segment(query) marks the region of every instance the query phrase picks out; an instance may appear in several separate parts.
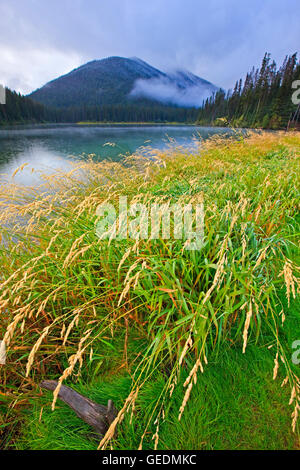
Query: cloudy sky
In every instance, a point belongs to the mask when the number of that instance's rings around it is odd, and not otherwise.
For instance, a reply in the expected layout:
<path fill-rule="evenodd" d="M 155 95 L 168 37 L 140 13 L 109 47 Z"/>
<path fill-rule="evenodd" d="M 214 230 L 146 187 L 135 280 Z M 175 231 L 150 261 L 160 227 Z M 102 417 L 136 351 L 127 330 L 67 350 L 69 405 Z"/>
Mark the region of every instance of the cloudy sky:
<path fill-rule="evenodd" d="M 271 52 L 273 58 L 280 64 L 286 54 L 291 54 L 300 50 L 300 4 L 298 0 L 107 0 L 0 0 L 0 82 L 25 94 L 55 78 L 88 61 L 115 55 L 127 57 L 136 56 L 163 70 L 184 68 L 224 88 L 229 88 L 254 65 L 259 65 L 265 51 Z"/>

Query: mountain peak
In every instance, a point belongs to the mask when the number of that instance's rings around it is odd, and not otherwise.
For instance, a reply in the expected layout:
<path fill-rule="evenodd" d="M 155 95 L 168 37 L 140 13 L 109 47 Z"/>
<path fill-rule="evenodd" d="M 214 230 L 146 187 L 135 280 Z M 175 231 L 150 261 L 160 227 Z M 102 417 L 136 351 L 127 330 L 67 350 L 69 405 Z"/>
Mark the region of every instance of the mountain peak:
<path fill-rule="evenodd" d="M 28 96 L 35 100 L 49 106 L 64 107 L 88 105 L 99 106 L 103 105 L 132 103 L 149 104 L 161 103 L 170 105 L 191 106 L 200 106 L 204 100 L 218 89 L 213 84 L 187 71 L 180 70 L 170 73 L 163 72 L 137 57 L 126 58 L 117 56 L 112 56 L 105 58 L 91 61 L 48 83 Z"/>

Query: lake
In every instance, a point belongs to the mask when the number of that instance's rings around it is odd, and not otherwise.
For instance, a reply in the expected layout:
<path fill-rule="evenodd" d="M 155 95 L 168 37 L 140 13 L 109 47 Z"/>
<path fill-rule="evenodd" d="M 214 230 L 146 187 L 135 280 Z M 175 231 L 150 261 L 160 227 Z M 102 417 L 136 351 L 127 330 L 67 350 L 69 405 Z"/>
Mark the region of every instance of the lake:
<path fill-rule="evenodd" d="M 174 145 L 178 145 L 190 148 L 196 147 L 196 143 L 201 139 L 205 139 L 214 134 L 223 134 L 231 131 L 226 128 L 219 128 L 178 125 L 138 125 L 78 125 L 47 125 L 15 126 L 0 128 L 0 182 L 10 181 L 15 170 L 23 164 L 27 164 L 25 168 L 13 178 L 16 183 L 24 185 L 33 185 L 39 182 L 39 171 L 49 173 L 59 169 L 69 169 L 72 161 L 78 161 L 93 153 L 93 158 L 99 161 L 105 159 L 120 160 L 127 154 L 131 154 L 146 146 L 161 149 Z"/>

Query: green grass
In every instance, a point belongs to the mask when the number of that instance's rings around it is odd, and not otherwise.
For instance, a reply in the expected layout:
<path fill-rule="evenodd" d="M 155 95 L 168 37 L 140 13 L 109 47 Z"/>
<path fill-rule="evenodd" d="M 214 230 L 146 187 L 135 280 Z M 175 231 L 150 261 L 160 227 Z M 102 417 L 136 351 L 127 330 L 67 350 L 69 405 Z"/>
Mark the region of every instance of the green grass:
<path fill-rule="evenodd" d="M 224 449 L 239 450 L 261 450 L 300 449 L 299 430 L 295 434 L 291 428 L 289 397 L 289 391 L 281 386 L 282 376 L 276 381 L 272 380 L 273 356 L 265 347 L 258 348 L 252 344 L 247 349 L 245 355 L 241 355 L 239 349 L 227 345 L 220 353 L 214 354 L 205 372 L 198 377 L 197 383 L 193 390 L 192 400 L 188 405 L 182 420 L 178 422 L 178 410 L 182 399 L 180 387 L 175 390 L 173 400 L 166 418 L 161 425 L 160 438 L 158 449 L 185 450 L 220 450 Z M 51 411 L 52 394 L 44 391 L 42 397 L 32 397 L 24 414 L 24 421 L 20 435 L 12 447 L 18 450 L 96 450 L 100 441 L 89 426 L 79 419 L 71 409 L 60 401 L 54 412 Z M 123 350 L 123 341 L 119 339 L 115 342 L 113 351 L 110 347 L 101 348 L 103 359 L 99 368 L 99 362 L 96 354 L 93 362 L 83 367 L 81 376 L 70 385 L 79 392 L 98 403 L 105 405 L 110 398 L 120 410 L 131 389 L 132 382 L 131 376 L 127 371 L 116 369 L 122 360 Z M 117 438 L 112 445 L 117 450 L 136 449 L 139 445 L 139 437 L 146 425 L 153 406 L 159 398 L 165 384 L 165 375 L 160 373 L 155 376 L 143 389 L 136 403 L 136 411 L 130 424 L 130 416 L 126 416 Z M 289 315 L 285 330 L 287 345 L 291 346 L 299 329 L 300 312 L 299 299 L 292 301 L 291 306 L 287 308 L 285 295 L 281 294 L 281 299 Z M 133 334 L 129 341 L 129 355 L 134 358 L 143 346 L 143 341 Z M 153 448 L 152 436 L 156 430 L 153 425 L 144 442 L 144 450 Z M 181 378 L 181 386 L 186 377 L 186 372 Z"/>
<path fill-rule="evenodd" d="M 279 383 L 273 381 L 270 373 L 273 363 L 271 355 L 263 349 L 259 350 L 252 345 L 242 358 L 239 350 L 227 349 L 221 356 L 212 360 L 203 375 L 199 376 L 197 384 L 194 388 L 192 398 L 181 421 L 178 421 L 178 409 L 182 399 L 180 389 L 175 392 L 173 402 L 166 419 L 161 425 L 158 449 L 204 449 L 208 450 L 227 449 L 294 449 L 299 445 L 298 436 L 292 433 L 288 406 L 289 392 L 281 388 Z M 46 449 L 51 450 L 96 449 L 100 441 L 92 435 L 90 427 L 84 423 L 65 405 L 60 403 L 53 413 L 50 408 L 51 393 L 45 393 L 43 398 L 32 400 L 21 438 L 16 443 L 16 449 Z M 139 444 L 139 437 L 147 423 L 150 410 L 159 397 L 164 385 L 165 379 L 164 375 L 159 375 L 142 390 L 136 405 L 136 412 L 131 425 L 127 416 L 113 445 L 113 449 L 136 449 Z M 78 391 L 99 403 L 106 404 L 108 399 L 112 399 L 120 409 L 130 390 L 131 380 L 127 374 L 116 377 L 96 380 L 87 386 L 81 380 L 72 386 Z M 144 442 L 144 450 L 153 448 L 152 436 L 156 430 L 152 428 Z"/>
<path fill-rule="evenodd" d="M 2 319 L 0 333 L 9 348 L 7 365 L 1 368 L 0 419 L 3 447 L 44 448 L 85 448 L 99 443 L 86 438 L 88 431 L 65 406 L 57 403 L 54 413 L 50 411 L 51 394 L 41 396 L 38 385 L 42 378 L 64 380 L 101 402 L 113 397 L 119 409 L 125 404 L 124 417 L 112 442 L 115 448 L 137 448 L 143 439 L 143 448 L 202 448 L 207 449 L 266 448 L 297 448 L 299 428 L 290 415 L 300 404 L 299 367 L 291 363 L 291 342 L 300 338 L 299 305 L 296 295 L 299 258 L 299 170 L 300 135 L 296 133 L 258 133 L 231 138 L 215 137 L 199 145 L 199 155 L 190 155 L 183 148 L 165 154 L 154 150 L 152 161 L 133 156 L 125 163 L 83 162 L 72 172 L 45 177 L 45 193 L 28 188 L 3 187 L 0 193 L 3 243 L 0 250 Z M 96 207 L 105 200 L 117 204 L 119 195 L 126 195 L 129 201 L 136 197 L 148 206 L 155 201 L 184 204 L 204 200 L 205 210 L 205 245 L 198 251 L 183 250 L 184 241 L 176 239 L 100 241 L 95 234 Z M 130 425 L 128 420 L 133 406 L 137 413 Z M 290 407 L 288 403 L 293 386 L 296 392 Z M 103 440 L 102 449 L 111 444 L 110 440 Z M 279 387 L 285 376 L 287 381 L 285 388 Z"/>

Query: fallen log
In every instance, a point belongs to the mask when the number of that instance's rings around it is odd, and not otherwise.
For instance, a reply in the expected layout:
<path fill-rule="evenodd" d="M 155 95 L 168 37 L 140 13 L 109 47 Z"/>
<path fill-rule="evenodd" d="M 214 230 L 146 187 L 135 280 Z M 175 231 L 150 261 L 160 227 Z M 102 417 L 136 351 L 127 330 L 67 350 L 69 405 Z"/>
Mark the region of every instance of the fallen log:
<path fill-rule="evenodd" d="M 78 417 L 88 424 L 100 435 L 104 435 L 118 413 L 111 400 L 109 400 L 107 406 L 100 405 L 85 397 L 69 387 L 62 385 L 59 392 L 58 397 L 74 411 Z M 52 391 L 56 389 L 58 382 L 54 380 L 45 380 L 40 383 L 40 387 L 47 390 Z"/>

